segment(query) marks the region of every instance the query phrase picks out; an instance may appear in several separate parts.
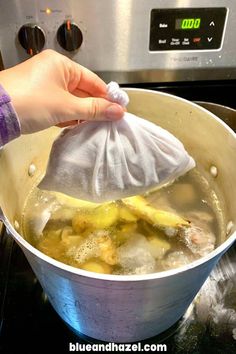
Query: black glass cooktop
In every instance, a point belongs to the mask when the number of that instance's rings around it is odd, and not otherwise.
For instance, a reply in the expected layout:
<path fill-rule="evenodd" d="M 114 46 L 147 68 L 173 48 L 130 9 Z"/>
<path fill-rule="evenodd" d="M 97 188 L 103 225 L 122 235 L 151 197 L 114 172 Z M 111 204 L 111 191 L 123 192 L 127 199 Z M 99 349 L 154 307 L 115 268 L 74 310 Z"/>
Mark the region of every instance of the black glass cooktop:
<path fill-rule="evenodd" d="M 69 343 L 98 343 L 90 338 L 78 337 L 63 323 L 51 306 L 39 283 L 35 277 L 23 253 L 13 240 L 3 229 L 0 233 L 0 353 L 5 354 L 22 353 L 26 354 L 43 353 L 69 353 Z M 181 319 L 167 331 L 158 336 L 147 341 L 144 343 L 162 343 L 167 345 L 168 353 L 179 354 L 203 354 L 207 353 L 222 354 L 236 353 L 236 242 L 223 257 L 206 282 L 195 300 Z M 160 86 L 156 85 L 148 88 L 157 89 L 197 101 L 208 101 L 236 108 L 234 97 L 236 86 L 235 82 L 226 83 L 220 82 L 214 84 L 208 83 L 202 84 L 194 83 L 190 86 L 182 85 L 177 86 L 173 85 Z M 236 114 L 230 112 L 230 125 L 234 128 L 236 124 Z"/>

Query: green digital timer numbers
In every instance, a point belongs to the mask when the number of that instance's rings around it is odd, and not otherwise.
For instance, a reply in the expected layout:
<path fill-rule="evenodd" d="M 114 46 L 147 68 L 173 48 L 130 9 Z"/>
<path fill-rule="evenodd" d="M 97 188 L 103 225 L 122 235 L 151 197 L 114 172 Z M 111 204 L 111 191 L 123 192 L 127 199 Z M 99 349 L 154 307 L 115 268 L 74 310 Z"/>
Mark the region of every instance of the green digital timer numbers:
<path fill-rule="evenodd" d="M 190 30 L 199 29 L 201 24 L 201 18 L 177 18 L 175 22 L 175 29 L 180 30 Z"/>
<path fill-rule="evenodd" d="M 184 18 L 186 19 L 181 19 L 180 22 L 180 28 L 184 30 L 189 29 L 199 29 L 200 27 L 201 22 L 201 18 Z"/>

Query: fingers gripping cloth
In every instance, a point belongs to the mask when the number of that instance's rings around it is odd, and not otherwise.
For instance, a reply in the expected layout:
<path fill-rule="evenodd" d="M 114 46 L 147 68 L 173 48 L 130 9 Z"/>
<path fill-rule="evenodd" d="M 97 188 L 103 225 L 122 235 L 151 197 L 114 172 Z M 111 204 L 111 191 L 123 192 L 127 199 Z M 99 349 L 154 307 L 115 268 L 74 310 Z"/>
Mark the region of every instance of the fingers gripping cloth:
<path fill-rule="evenodd" d="M 40 188 L 64 193 L 77 198 L 100 203 L 105 201 L 119 199 L 134 195 L 141 194 L 149 190 L 173 180 L 187 172 L 195 166 L 194 160 L 189 156 L 181 142 L 166 130 L 146 120 L 126 112 L 123 118 L 119 121 L 85 122 L 75 127 L 65 129 L 54 142 L 51 151 L 46 173 L 39 186 Z M 112 82 L 107 86 L 108 98 L 112 101 L 125 106 L 129 103 L 128 95 L 119 88 L 118 84 Z"/>

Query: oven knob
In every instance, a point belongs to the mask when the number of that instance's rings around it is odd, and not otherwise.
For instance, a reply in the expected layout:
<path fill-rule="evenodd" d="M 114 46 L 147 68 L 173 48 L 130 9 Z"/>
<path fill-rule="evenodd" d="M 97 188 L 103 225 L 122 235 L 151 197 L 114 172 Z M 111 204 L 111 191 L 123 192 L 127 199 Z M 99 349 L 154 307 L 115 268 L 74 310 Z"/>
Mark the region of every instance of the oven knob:
<path fill-rule="evenodd" d="M 43 30 L 38 25 L 34 24 L 24 24 L 20 29 L 18 33 L 18 37 L 19 41 L 22 46 L 27 52 L 29 55 L 33 55 L 39 53 L 43 48 L 45 44 L 45 35 Z"/>
<path fill-rule="evenodd" d="M 83 41 L 83 36 L 81 31 L 79 27 L 75 24 L 68 20 L 66 22 L 61 25 L 58 29 L 57 34 L 57 40 L 61 47 L 67 51 L 71 52 L 77 50 L 81 45 Z"/>

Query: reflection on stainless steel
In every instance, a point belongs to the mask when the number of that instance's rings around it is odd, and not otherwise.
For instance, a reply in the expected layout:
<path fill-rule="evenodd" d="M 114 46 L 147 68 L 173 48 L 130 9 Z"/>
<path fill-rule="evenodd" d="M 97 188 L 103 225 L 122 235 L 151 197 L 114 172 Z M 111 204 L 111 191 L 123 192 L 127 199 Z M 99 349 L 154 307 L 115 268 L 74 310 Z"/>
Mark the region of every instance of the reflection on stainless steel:
<path fill-rule="evenodd" d="M 232 349 L 236 350 L 236 342 L 234 335 L 236 328 L 236 248 L 234 245 L 222 258 L 218 265 L 215 268 L 183 318 L 180 324 L 180 329 L 176 332 L 174 337 L 176 350 L 175 353 L 187 353 L 195 351 L 201 353 L 200 349 L 212 348 L 213 343 L 219 351 L 221 345 L 225 352 L 233 353 Z"/>

